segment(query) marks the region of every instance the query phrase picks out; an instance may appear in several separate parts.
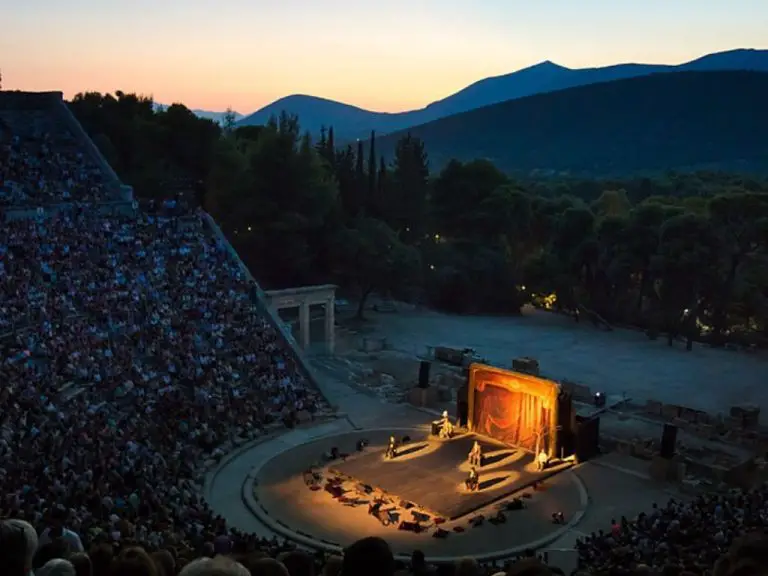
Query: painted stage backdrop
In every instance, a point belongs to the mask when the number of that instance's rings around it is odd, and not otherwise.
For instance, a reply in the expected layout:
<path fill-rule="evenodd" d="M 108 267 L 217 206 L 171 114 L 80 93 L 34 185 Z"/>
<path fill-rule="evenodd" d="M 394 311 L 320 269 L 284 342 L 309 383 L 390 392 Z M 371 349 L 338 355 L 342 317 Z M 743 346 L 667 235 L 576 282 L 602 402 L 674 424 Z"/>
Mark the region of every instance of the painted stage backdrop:
<path fill-rule="evenodd" d="M 554 441 L 551 435 L 553 412 L 550 399 L 532 393 L 524 386 L 510 387 L 481 379 L 475 383 L 475 396 L 473 404 L 473 426 L 475 431 L 497 439 L 506 444 L 518 446 L 536 452 L 541 450 L 550 451 L 550 443 Z"/>

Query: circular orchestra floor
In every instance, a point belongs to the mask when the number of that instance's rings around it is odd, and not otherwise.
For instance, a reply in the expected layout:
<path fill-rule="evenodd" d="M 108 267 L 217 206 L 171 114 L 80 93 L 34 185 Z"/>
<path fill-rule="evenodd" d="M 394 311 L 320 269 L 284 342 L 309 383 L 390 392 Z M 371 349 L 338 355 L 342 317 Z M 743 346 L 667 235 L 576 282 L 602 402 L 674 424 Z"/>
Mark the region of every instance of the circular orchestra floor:
<path fill-rule="evenodd" d="M 469 555 L 483 559 L 506 557 L 528 548 L 539 548 L 553 541 L 582 516 L 587 506 L 586 488 L 572 469 L 550 470 L 538 477 L 532 455 L 494 443 L 491 439 L 458 436 L 450 440 L 440 440 L 430 435 L 426 427 L 391 430 L 364 430 L 333 435 L 286 449 L 252 471 L 243 492 L 250 509 L 260 520 L 285 537 L 328 550 L 338 550 L 363 536 L 374 535 L 386 538 L 397 555 L 407 556 L 417 548 L 434 560 L 454 558 Z M 465 450 L 476 438 L 482 442 L 486 459 L 479 470 L 481 490 L 468 492 L 462 484 L 469 470 Z M 407 437 L 394 460 L 386 460 L 383 455 L 391 434 L 399 440 Z M 552 515 L 562 513 L 566 525 L 553 523 Z M 334 447 L 345 457 L 328 461 Z M 360 439 L 369 443 L 361 452 L 357 450 Z"/>

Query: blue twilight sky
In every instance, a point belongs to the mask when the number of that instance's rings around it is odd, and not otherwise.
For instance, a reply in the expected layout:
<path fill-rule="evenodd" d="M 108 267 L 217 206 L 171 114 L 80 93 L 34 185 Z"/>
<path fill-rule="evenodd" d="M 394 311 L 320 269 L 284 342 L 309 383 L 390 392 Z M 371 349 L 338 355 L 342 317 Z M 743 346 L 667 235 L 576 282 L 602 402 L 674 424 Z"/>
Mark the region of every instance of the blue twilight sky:
<path fill-rule="evenodd" d="M 574 68 L 626 62 L 679 63 L 712 52 L 742 47 L 768 48 L 768 0 L 376 0 L 51 0 L 0 0 L 0 65 L 5 89 L 61 90 L 69 97 L 83 90 L 139 92 L 152 95 L 161 103 L 182 102 L 192 108 L 221 110 L 229 106 L 245 114 L 289 93 L 313 94 L 381 111 L 396 111 L 424 106 L 484 77 L 507 73 L 547 59 Z"/>

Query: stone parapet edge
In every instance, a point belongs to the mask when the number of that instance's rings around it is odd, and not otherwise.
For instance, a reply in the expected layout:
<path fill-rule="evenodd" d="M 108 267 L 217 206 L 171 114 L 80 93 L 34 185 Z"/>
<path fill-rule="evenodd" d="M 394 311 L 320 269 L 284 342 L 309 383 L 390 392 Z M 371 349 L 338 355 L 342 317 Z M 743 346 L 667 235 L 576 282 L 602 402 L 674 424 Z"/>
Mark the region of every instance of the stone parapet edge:
<path fill-rule="evenodd" d="M 291 429 L 282 426 L 262 436 L 247 441 L 229 452 L 224 456 L 215 464 L 205 471 L 205 479 L 203 487 L 203 494 L 206 500 L 210 500 L 209 495 L 214 484 L 221 471 L 229 465 L 234 460 L 258 445 L 264 444 L 275 440 L 296 429 L 310 429 L 319 426 L 328 422 L 347 418 L 347 415 L 343 413 L 337 413 L 328 415 L 321 415 L 308 423 L 300 424 Z"/>

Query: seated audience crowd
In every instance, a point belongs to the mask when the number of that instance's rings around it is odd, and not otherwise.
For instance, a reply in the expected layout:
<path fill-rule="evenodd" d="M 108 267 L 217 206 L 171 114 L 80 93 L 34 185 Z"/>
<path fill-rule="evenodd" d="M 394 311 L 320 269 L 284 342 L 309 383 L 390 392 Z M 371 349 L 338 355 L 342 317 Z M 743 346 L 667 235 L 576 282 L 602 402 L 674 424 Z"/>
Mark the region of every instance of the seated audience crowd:
<path fill-rule="evenodd" d="M 65 127 L 61 126 L 46 112 L 37 110 L 9 111 L 0 109 L 0 206 L 42 206 L 55 203 L 72 201 L 91 202 L 108 199 L 102 184 L 105 180 L 100 170 L 79 147 L 75 138 Z"/>
<path fill-rule="evenodd" d="M 42 532 L 62 534 L 78 550 L 127 538 L 154 548 L 170 544 L 195 550 L 213 535 L 227 531 L 222 519 L 215 517 L 201 496 L 202 471 L 234 445 L 256 437 L 274 427 L 294 423 L 299 412 L 310 415 L 326 407 L 320 394 L 304 377 L 280 335 L 258 312 L 253 301 L 253 287 L 223 244 L 207 229 L 202 214 L 176 209 L 149 213 L 135 210 L 121 216 L 102 216 L 93 204 L 71 203 L 66 210 L 1 223 L 0 235 L 0 516 L 28 521 Z M 4 180 L 29 183 L 36 160 L 65 157 L 43 143 L 38 149 L 13 134 L 10 151 L 30 151 L 35 162 L 9 165 L 7 146 L 0 167 Z M 72 176 L 62 161 L 58 171 L 33 172 L 45 180 L 55 202 L 71 200 L 59 185 Z"/>
<path fill-rule="evenodd" d="M 94 544 L 87 553 L 79 550 L 75 537 L 68 538 L 67 531 L 39 536 L 31 525 L 24 520 L 0 520 L 0 563 L 4 576 L 323 576 L 565 576 L 561 568 L 547 565 L 545 558 L 537 557 L 534 551 L 527 551 L 512 559 L 483 564 L 469 557 L 453 562 L 430 564 L 420 550 L 413 551 L 409 562 L 397 560 L 387 542 L 379 537 L 365 537 L 346 548 L 341 555 L 328 555 L 321 552 L 310 552 L 241 534 L 234 530 L 228 534 L 222 533 L 193 552 L 169 543 L 162 547 L 142 546 L 130 538 L 117 542 L 102 541 Z M 573 569 L 569 576 L 587 576 L 591 574 L 631 576 L 689 576 L 700 575 L 723 576 L 763 576 L 768 560 L 768 541 L 763 534 L 749 534 L 736 539 L 722 553 L 709 555 L 706 562 L 690 562 L 684 550 L 677 550 L 665 540 L 657 541 L 656 563 L 645 564 L 642 555 L 633 554 L 633 545 L 615 546 L 611 561 L 598 564 L 585 564 Z"/>
<path fill-rule="evenodd" d="M 207 227 L 202 213 L 181 210 L 130 210 L 124 215 L 102 215 L 90 201 L 101 199 L 101 179 L 72 143 L 47 133 L 45 121 L 27 110 L 10 122 L 6 112 L 0 118 L 0 205 L 70 203 L 67 209 L 4 222 L 0 219 L 0 519 L 0 576 L 248 576 L 390 576 L 394 574 L 464 576 L 557 574 L 532 554 L 516 563 L 481 565 L 471 559 L 430 567 L 418 551 L 409 563 L 396 562 L 386 541 L 367 537 L 350 546 L 341 557 L 308 554 L 281 542 L 235 531 L 211 510 L 202 497 L 203 472 L 234 446 L 280 426 L 293 425 L 299 412 L 311 415 L 327 408 L 320 393 L 305 379 L 280 334 L 256 311 L 251 284 L 223 244 Z M 767 566 L 764 540 L 742 541 L 744 535 L 762 528 L 768 513 L 767 489 L 703 497 L 686 502 L 674 501 L 577 542 L 581 571 L 608 574 L 752 574 Z M 28 134 L 13 128 L 29 125 Z"/>

